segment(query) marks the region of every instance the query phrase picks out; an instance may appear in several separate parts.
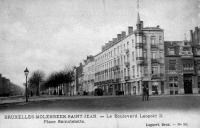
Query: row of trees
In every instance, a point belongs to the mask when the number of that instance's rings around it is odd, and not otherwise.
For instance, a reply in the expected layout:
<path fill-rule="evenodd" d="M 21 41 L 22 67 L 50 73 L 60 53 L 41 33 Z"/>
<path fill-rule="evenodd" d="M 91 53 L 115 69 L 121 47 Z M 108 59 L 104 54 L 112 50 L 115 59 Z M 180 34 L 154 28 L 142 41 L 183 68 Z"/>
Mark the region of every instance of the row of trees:
<path fill-rule="evenodd" d="M 62 85 L 69 86 L 69 83 L 73 82 L 74 76 L 73 69 L 71 68 L 67 68 L 63 70 L 62 71 L 54 72 L 49 75 L 46 77 L 45 78 L 45 73 L 43 71 L 39 70 L 34 71 L 29 78 L 28 83 L 29 81 L 29 88 L 31 95 L 35 94 L 36 96 L 40 95 L 40 92 L 48 89 L 49 88 L 55 88 L 62 84 Z"/>

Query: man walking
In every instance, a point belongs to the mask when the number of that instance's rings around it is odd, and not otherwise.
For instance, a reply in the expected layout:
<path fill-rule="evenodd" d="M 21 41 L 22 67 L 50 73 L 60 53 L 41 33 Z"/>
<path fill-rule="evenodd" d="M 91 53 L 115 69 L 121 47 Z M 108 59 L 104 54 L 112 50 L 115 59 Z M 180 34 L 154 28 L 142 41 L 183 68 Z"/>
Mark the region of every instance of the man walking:
<path fill-rule="evenodd" d="M 147 86 L 146 91 L 146 99 L 148 102 L 149 98 L 149 90 Z"/>
<path fill-rule="evenodd" d="M 144 102 L 146 99 L 146 88 L 147 87 L 143 86 L 143 93 L 142 96 L 143 94 L 142 99 Z"/>

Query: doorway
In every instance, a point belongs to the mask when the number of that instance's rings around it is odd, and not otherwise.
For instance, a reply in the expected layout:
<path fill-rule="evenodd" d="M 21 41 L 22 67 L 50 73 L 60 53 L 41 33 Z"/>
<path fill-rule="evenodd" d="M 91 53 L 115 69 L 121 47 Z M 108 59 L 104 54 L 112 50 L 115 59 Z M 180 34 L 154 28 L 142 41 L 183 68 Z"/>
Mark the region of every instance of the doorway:
<path fill-rule="evenodd" d="M 185 76 L 184 77 L 184 90 L 185 94 L 192 94 L 193 93 L 192 90 L 192 76 L 191 75 L 187 75 Z"/>

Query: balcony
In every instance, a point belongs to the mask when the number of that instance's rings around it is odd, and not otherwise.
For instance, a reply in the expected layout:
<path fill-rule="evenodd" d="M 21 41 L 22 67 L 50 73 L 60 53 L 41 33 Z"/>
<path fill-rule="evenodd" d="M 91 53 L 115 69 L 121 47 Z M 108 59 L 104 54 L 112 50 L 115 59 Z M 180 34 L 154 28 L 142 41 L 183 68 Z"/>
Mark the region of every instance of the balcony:
<path fill-rule="evenodd" d="M 136 57 L 136 63 L 139 64 L 143 64 L 144 62 L 144 57 Z"/>
<path fill-rule="evenodd" d="M 125 81 L 126 81 L 130 80 L 130 76 L 126 76 L 124 77 Z"/>
<path fill-rule="evenodd" d="M 130 66 L 130 62 L 126 61 L 125 64 L 126 67 L 129 67 Z"/>
<path fill-rule="evenodd" d="M 152 74 L 151 77 L 151 79 L 160 79 L 161 78 L 161 74 Z"/>
<path fill-rule="evenodd" d="M 138 49 L 136 48 L 140 49 L 138 48 L 143 48 L 143 43 L 136 43 L 135 48 Z"/>

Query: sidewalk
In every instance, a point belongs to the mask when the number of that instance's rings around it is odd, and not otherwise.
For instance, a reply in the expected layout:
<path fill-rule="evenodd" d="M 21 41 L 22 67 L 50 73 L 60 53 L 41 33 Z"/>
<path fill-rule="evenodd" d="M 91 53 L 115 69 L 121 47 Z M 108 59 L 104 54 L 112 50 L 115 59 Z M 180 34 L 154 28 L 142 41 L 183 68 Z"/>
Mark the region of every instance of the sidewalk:
<path fill-rule="evenodd" d="M 114 96 L 100 96 L 102 97 L 98 96 L 68 96 L 64 95 L 60 96 L 56 95 L 40 95 L 42 96 L 37 96 L 29 97 L 28 102 L 40 101 L 51 100 L 56 100 L 69 99 L 67 100 L 72 99 L 83 99 L 88 98 L 86 99 L 91 98 L 95 98 L 110 97 L 116 97 Z M 23 96 L 19 97 L 13 98 L 15 97 L 0 98 L 0 105 L 5 104 L 14 103 L 18 103 L 25 102 L 25 97 Z"/>

